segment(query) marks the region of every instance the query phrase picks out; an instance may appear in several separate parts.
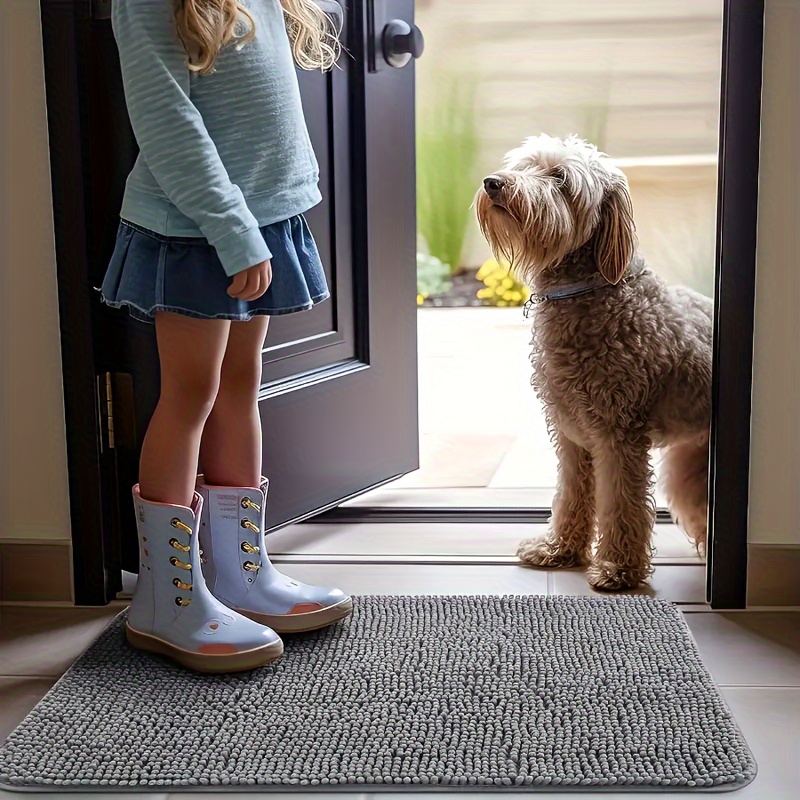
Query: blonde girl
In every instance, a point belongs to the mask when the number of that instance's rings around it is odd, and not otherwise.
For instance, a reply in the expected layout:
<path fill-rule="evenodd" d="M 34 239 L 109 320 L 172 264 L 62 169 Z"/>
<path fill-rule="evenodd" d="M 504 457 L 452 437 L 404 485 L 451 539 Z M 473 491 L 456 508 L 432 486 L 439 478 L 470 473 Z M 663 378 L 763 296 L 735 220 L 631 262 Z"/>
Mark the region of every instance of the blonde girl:
<path fill-rule="evenodd" d="M 277 572 L 266 555 L 263 531 L 268 480 L 261 475 L 262 442 L 257 396 L 261 378 L 261 355 L 270 315 L 301 312 L 330 297 L 324 271 L 303 213 L 319 202 L 318 167 L 304 120 L 295 68 L 328 69 L 338 56 L 337 36 L 325 14 L 310 0 L 114 0 L 112 22 L 121 62 L 126 103 L 140 153 L 126 183 L 116 246 L 100 290 L 102 301 L 156 327 L 162 391 L 144 440 L 138 482 L 132 491 L 140 541 L 140 573 L 125 625 L 131 645 L 170 657 L 192 669 L 210 672 L 249 670 L 282 655 L 281 632 L 308 630 L 333 623 L 351 613 L 352 601 L 341 590 L 302 584 Z"/>

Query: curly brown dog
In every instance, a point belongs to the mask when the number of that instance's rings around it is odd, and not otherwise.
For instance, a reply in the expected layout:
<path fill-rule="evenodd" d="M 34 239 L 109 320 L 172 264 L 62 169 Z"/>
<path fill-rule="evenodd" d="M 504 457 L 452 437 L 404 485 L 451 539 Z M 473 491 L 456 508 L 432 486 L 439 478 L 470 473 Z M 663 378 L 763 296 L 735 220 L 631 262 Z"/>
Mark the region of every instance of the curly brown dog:
<path fill-rule="evenodd" d="M 533 292 L 533 384 L 545 407 L 548 426 L 558 453 L 559 476 L 550 529 L 544 536 L 522 542 L 517 556 L 528 565 L 548 568 L 586 566 L 590 584 L 609 591 L 636 587 L 651 575 L 651 539 L 655 516 L 650 449 L 664 448 L 664 487 L 673 517 L 703 553 L 706 539 L 712 348 L 712 300 L 687 288 L 670 286 L 646 267 L 637 249 L 631 201 L 625 176 L 602 152 L 576 136 L 562 140 L 543 135 L 531 138 L 507 155 L 502 169 L 486 178 L 475 202 L 480 226 L 495 255 L 507 261 Z"/>

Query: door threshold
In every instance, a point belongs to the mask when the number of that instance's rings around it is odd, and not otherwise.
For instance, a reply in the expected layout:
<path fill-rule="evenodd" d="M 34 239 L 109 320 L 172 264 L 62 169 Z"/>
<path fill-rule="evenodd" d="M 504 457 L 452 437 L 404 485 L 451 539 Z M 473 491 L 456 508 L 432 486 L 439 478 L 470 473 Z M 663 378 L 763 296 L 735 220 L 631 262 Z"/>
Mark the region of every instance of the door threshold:
<path fill-rule="evenodd" d="M 400 523 L 456 523 L 543 524 L 548 523 L 553 511 L 549 508 L 512 507 L 428 506 L 409 506 L 405 507 L 383 506 L 339 505 L 307 520 L 307 524 Z M 656 524 L 674 524 L 669 512 L 665 509 L 658 509 L 656 516 Z"/>
<path fill-rule="evenodd" d="M 270 561 L 275 564 L 340 564 L 363 565 L 380 565 L 385 564 L 414 566 L 423 565 L 450 566 L 505 566 L 520 567 L 533 570 L 535 568 L 523 566 L 516 556 L 490 555 L 453 555 L 449 554 L 401 555 L 390 555 L 328 554 L 320 553 L 308 554 L 277 553 L 269 555 Z M 689 557 L 656 557 L 652 559 L 653 566 L 702 566 L 705 562 Z"/>

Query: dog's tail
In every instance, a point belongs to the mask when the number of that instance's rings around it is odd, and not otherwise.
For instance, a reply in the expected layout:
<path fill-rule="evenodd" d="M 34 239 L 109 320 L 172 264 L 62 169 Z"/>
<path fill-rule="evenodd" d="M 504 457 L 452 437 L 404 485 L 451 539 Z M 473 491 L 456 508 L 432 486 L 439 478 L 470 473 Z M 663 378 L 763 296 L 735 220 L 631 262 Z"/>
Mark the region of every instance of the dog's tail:
<path fill-rule="evenodd" d="M 695 544 L 698 554 L 705 555 L 707 537 L 709 447 L 708 436 L 703 439 L 671 445 L 664 450 L 660 479 L 671 514 L 675 522 Z"/>

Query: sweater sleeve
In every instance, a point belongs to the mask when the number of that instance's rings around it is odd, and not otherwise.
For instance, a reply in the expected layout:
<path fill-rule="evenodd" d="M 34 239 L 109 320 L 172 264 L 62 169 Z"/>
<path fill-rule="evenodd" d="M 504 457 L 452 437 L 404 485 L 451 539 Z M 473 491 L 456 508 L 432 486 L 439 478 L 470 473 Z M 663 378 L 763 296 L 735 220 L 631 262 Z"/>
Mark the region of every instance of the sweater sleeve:
<path fill-rule="evenodd" d="M 175 29 L 170 0 L 114 0 L 112 17 L 113 29 L 119 52 L 126 103 L 133 130 L 145 163 L 168 198 L 180 211 L 195 222 L 206 239 L 215 247 L 226 274 L 230 276 L 272 257 L 255 218 L 248 208 L 240 188 L 231 181 L 200 114 L 189 96 L 189 73 L 185 52 Z"/>

